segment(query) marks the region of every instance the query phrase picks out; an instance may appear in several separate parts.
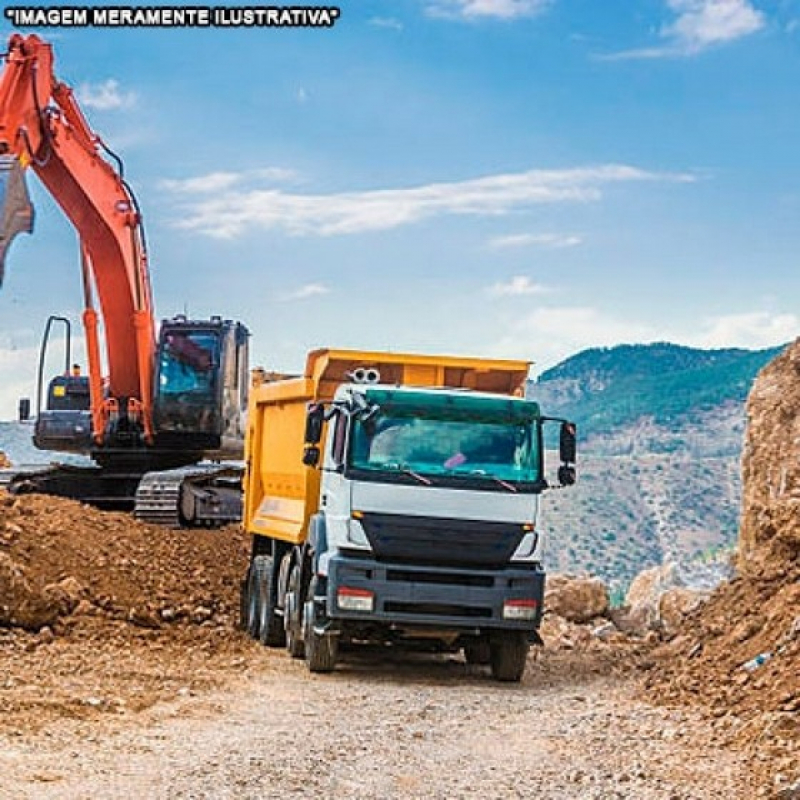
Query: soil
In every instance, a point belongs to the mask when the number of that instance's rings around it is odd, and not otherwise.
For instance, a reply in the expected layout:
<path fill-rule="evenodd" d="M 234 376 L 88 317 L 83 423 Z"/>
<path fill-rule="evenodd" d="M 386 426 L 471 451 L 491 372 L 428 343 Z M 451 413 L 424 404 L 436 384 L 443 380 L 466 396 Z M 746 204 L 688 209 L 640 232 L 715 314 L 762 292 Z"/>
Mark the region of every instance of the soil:
<path fill-rule="evenodd" d="M 791 723 L 798 714 L 784 705 L 797 680 L 796 639 L 777 645 L 797 601 L 795 573 L 777 574 L 767 559 L 763 571 L 722 588 L 674 641 L 658 649 L 618 633 L 601 640 L 587 628 L 567 642 L 544 629 L 547 646 L 533 653 L 521 685 L 495 684 L 485 668 L 466 665 L 460 655 L 441 657 L 362 652 L 348 654 L 332 676 L 314 676 L 284 652 L 262 648 L 237 629 L 238 591 L 248 558 L 248 540 L 239 529 L 175 531 L 139 524 L 126 515 L 103 513 L 67 500 L 0 496 L 0 798 L 259 797 L 271 792 L 287 796 L 364 797 L 723 798 L 773 796 L 795 784 Z M 740 662 L 762 648 L 775 650 L 775 657 L 754 673 L 737 672 Z M 740 622 L 754 630 L 737 645 L 731 637 Z M 751 726 L 771 713 L 768 732 Z M 749 623 L 756 609 L 764 624 Z M 757 588 L 757 602 L 743 602 Z"/>

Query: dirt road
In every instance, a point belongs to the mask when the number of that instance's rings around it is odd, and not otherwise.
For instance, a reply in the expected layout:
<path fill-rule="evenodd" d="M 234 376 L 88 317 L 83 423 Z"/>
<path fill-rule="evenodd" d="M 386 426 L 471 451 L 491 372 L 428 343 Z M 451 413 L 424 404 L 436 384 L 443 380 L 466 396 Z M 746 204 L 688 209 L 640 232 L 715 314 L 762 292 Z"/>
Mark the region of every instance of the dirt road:
<path fill-rule="evenodd" d="M 459 658 L 380 660 L 367 656 L 349 660 L 334 675 L 309 677 L 303 664 L 248 642 L 246 673 L 227 669 L 226 685 L 216 689 L 177 688 L 173 698 L 138 712 L 124 710 L 77 719 L 57 718 L 33 734 L 17 728 L 0 734 L 0 798 L 254 798 L 258 797 L 453 798 L 732 798 L 758 796 L 758 789 L 749 784 L 742 756 L 717 748 L 712 727 L 689 712 L 652 707 L 635 698 L 635 677 L 614 676 L 612 664 L 587 664 L 585 656 L 545 652 L 529 669 L 522 686 L 496 684 L 479 668 L 466 666 Z M 94 705 L 106 703 L 101 686 Z"/>

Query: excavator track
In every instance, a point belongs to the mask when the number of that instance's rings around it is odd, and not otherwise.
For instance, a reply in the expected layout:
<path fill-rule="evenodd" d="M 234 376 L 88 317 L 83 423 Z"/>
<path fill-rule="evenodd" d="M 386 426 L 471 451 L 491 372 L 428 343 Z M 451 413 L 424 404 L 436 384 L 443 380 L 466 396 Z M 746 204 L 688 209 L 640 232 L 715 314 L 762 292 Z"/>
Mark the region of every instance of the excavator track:
<path fill-rule="evenodd" d="M 104 510 L 129 511 L 133 510 L 133 496 L 140 476 L 123 471 L 102 470 L 96 467 L 86 467 L 67 464 L 53 463 L 49 465 L 27 465 L 0 470 L 0 489 L 4 489 L 13 494 L 42 494 L 68 498 L 93 505 Z"/>
<path fill-rule="evenodd" d="M 134 514 L 137 519 L 150 523 L 174 528 L 187 527 L 217 527 L 241 520 L 242 510 L 241 489 L 242 467 L 234 464 L 207 464 L 146 473 L 142 478 L 135 494 Z"/>

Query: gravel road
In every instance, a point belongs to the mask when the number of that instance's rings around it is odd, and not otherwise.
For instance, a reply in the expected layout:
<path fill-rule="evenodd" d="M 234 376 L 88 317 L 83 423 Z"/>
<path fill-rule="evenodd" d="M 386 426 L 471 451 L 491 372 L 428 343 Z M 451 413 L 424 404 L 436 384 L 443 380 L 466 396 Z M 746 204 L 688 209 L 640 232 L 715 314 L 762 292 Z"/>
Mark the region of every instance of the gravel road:
<path fill-rule="evenodd" d="M 715 746 L 712 726 L 689 712 L 652 707 L 635 698 L 635 678 L 615 675 L 610 668 L 588 670 L 576 665 L 577 655 L 546 654 L 530 665 L 522 685 L 497 685 L 479 668 L 467 666 L 457 658 L 378 660 L 370 655 L 352 659 L 330 676 L 310 676 L 303 665 L 283 654 L 253 647 L 253 665 L 246 674 L 233 674 L 223 689 L 196 692 L 187 688 L 145 711 L 85 720 L 63 719 L 30 734 L 18 731 L 0 735 L 0 797 L 78 799 L 125 798 L 261 798 L 266 796 L 340 798 L 667 798 L 745 798 L 760 794 L 748 781 L 742 756 Z"/>

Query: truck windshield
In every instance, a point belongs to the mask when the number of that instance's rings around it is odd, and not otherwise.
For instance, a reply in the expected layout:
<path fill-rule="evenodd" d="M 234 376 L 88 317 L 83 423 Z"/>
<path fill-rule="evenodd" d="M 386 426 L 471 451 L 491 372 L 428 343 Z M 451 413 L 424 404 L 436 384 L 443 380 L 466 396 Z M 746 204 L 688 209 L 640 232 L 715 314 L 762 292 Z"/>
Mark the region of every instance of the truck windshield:
<path fill-rule="evenodd" d="M 354 469 L 385 473 L 394 471 L 412 476 L 437 477 L 508 484 L 537 482 L 540 477 L 537 427 L 533 419 L 518 414 L 510 415 L 501 410 L 484 409 L 481 413 L 469 413 L 467 409 L 426 408 L 418 405 L 407 407 L 393 405 L 387 408 L 381 407 L 368 418 L 354 420 L 350 452 L 350 466 Z"/>

